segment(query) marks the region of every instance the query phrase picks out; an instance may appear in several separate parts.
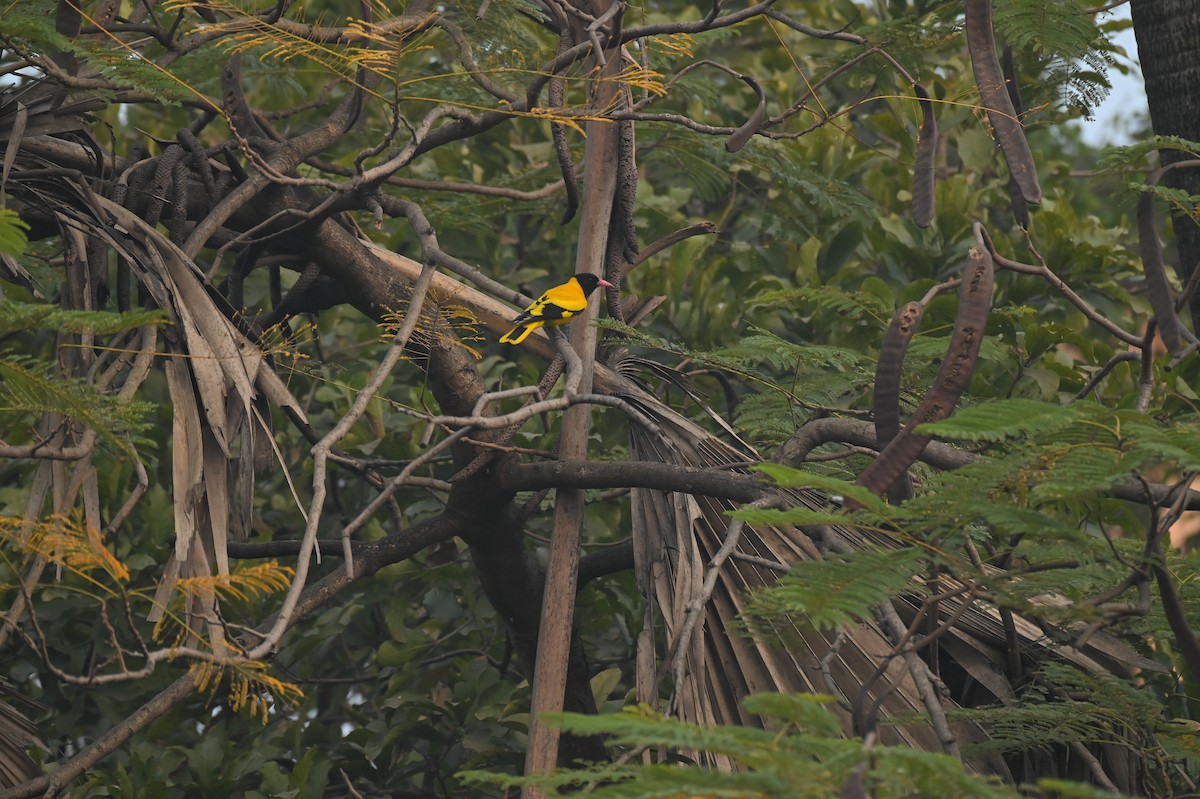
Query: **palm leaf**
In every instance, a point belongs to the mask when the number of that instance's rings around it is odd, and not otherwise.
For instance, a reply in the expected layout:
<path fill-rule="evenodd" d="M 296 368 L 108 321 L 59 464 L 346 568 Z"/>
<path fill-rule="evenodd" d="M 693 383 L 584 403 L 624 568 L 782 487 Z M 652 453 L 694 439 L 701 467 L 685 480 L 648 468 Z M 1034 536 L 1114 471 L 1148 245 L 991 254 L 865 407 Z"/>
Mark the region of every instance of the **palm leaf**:
<path fill-rule="evenodd" d="M 839 610 L 838 622 L 853 614 L 859 619 L 831 631 L 795 614 L 755 618 L 754 635 L 747 636 L 738 619 L 754 606 L 750 597 L 777 583 L 779 570 L 764 563 L 820 569 L 825 556 L 805 530 L 783 520 L 744 527 L 734 555 L 721 569 L 714 592 L 706 603 L 700 628 L 687 643 L 683 685 L 673 686 L 681 719 L 697 723 L 763 726 L 763 720 L 746 710 L 742 700 L 752 692 L 825 693 L 879 706 L 882 742 L 941 752 L 943 744 L 926 720 L 928 709 L 910 671 L 894 653 L 894 643 L 875 616 Z M 1059 662 L 1087 674 L 1127 677 L 1142 670 L 1162 670 L 1124 643 L 1103 634 L 1093 635 L 1083 647 L 1055 643 L 1039 625 L 1016 614 L 1006 622 L 997 609 L 974 602 L 942 601 L 935 611 L 939 621 L 953 625 L 940 643 L 945 654 L 969 677 L 951 689 L 955 696 L 941 699 L 957 741 L 967 747 L 987 741 L 990 735 L 979 721 L 955 713 L 961 702 L 995 704 L 1016 694 L 1006 672 L 1014 633 L 1024 656 L 1035 662 Z M 634 488 L 631 498 L 637 579 L 647 599 L 646 630 L 662 629 L 668 642 L 677 640 L 710 562 L 725 538 L 732 502 L 671 492 Z M 635 458 L 690 466 L 744 470 L 739 464 L 761 460 L 749 447 L 726 443 L 622 377 L 602 371 L 596 381 L 658 423 L 655 433 L 633 424 L 631 450 Z M 868 528 L 824 524 L 825 545 L 854 561 L 869 552 L 882 559 L 906 545 L 893 536 Z M 638 699 L 654 705 L 660 698 L 658 653 L 648 651 L 655 636 L 643 633 L 638 660 Z M 978 746 L 965 761 L 968 768 L 1014 779 L 1003 759 Z M 828 514 L 827 493 L 796 487 L 789 494 L 798 510 Z M 915 585 L 893 602 L 905 624 L 912 622 L 922 602 Z M 1117 748 L 1103 745 L 1100 758 L 1108 765 L 1128 757 Z M 732 767 L 730 760 L 691 751 L 692 756 L 718 766 Z M 844 707 L 838 710 L 846 734 L 855 734 L 853 719 Z M 860 609 L 879 599 L 875 591 L 864 597 L 858 583 Z M 948 591 L 962 585 L 952 580 L 940 587 Z M 1112 773 L 1130 775 L 1124 764 Z"/>
<path fill-rule="evenodd" d="M 49 747 L 39 738 L 36 726 L 28 717 L 14 706 L 13 699 L 36 707 L 34 702 L 23 697 L 11 683 L 0 677 L 0 788 L 11 788 L 42 775 L 41 769 L 28 753 L 28 749 L 35 746 L 47 752 Z"/>

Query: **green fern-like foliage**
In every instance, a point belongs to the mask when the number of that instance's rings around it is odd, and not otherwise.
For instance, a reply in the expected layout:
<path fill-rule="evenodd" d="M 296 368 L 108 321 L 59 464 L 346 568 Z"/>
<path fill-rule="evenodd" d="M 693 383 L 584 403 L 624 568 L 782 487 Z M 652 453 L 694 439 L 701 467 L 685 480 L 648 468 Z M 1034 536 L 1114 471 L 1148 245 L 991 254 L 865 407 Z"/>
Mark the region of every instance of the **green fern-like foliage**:
<path fill-rule="evenodd" d="M 745 157 L 749 165 L 764 174 L 772 174 L 777 181 L 781 190 L 793 198 L 792 205 L 802 207 L 810 205 L 825 212 L 825 218 L 847 217 L 858 211 L 871 211 L 876 209 L 876 203 L 854 186 L 820 169 L 820 165 L 811 162 L 806 154 L 785 142 L 771 141 L 756 142 L 754 147 L 748 148 Z"/>
<path fill-rule="evenodd" d="M 1090 744 L 1100 741 L 1117 741 L 1163 725 L 1158 716 L 1162 706 L 1144 689 L 1107 675 L 1092 674 L 1060 664 L 1046 662 L 1036 673 L 1017 701 L 1005 706 L 963 711 L 954 715 L 981 721 L 988 726 L 990 741 L 971 745 L 971 751 L 978 753 L 1010 753 L 1043 750 L 1069 743 Z M 1139 741 L 1141 745 L 1149 745 L 1149 741 Z"/>
<path fill-rule="evenodd" d="M 885 548 L 827 556 L 824 561 L 799 563 L 773 587 L 756 593 L 744 617 L 750 630 L 788 615 L 816 627 L 837 627 L 870 618 L 874 608 L 900 597 L 919 602 L 931 571 L 945 571 L 969 583 L 990 603 L 1041 621 L 1046 645 L 1074 644 L 1085 625 L 1111 626 L 1113 620 L 1092 600 L 1118 587 L 1144 555 L 1144 542 L 1134 536 L 1148 523 L 1131 503 L 1113 498 L 1117 488 L 1140 485 L 1149 475 L 1187 474 L 1200 469 L 1200 426 L 1190 419 L 1167 425 L 1141 413 L 1081 401 L 1068 405 L 1012 399 L 978 404 L 917 431 L 972 444 L 983 451 L 967 466 L 929 478 L 912 500 L 894 507 L 830 478 L 774 465 L 764 470 L 782 486 L 818 488 L 829 496 L 853 498 L 865 507 L 852 513 L 837 509 L 740 510 L 733 515 L 754 524 L 841 525 L 871 532 Z M 994 736 L 986 746 L 991 753 L 1035 752 L 1066 744 L 1118 743 L 1156 758 L 1196 756 L 1185 729 L 1163 719 L 1158 689 L 1047 661 L 1010 704 L 967 712 Z M 1172 633 L 1157 602 L 1123 626 L 1122 634 L 1136 650 L 1163 659 L 1171 654 Z M 1193 560 L 1171 553 L 1167 558 L 1176 580 L 1185 585 L 1197 578 Z M 964 555 L 968 543 L 984 554 L 983 564 L 974 563 Z M 1111 602 L 1137 603 L 1137 593 L 1132 587 Z M 1197 601 L 1184 597 L 1185 612 L 1198 613 Z"/>
<path fill-rule="evenodd" d="M 841 314 L 854 319 L 868 318 L 881 321 L 890 318 L 893 309 L 878 295 L 867 291 L 847 291 L 827 285 L 768 291 L 748 301 L 753 304 L 777 306 L 798 303 L 800 307 L 817 306 L 826 311 Z"/>
<path fill-rule="evenodd" d="M 62 37 L 55 29 L 54 4 L 39 0 L 4 9 L 5 33 L 19 46 L 27 46 L 36 49 L 31 43 L 38 42 L 41 47 L 48 41 L 58 49 L 69 52 L 96 65 L 104 76 L 114 81 L 116 85 L 144 92 L 165 104 L 176 105 L 182 100 L 192 98 L 194 94 L 164 71 L 111 38 L 91 39 Z"/>
<path fill-rule="evenodd" d="M 607 320 L 602 320 L 598 326 L 618 334 L 626 344 L 673 356 L 690 364 L 718 371 L 734 380 L 743 381 L 749 390 L 739 401 L 734 412 L 734 423 L 739 432 L 758 446 L 773 447 L 785 441 L 811 414 L 814 408 L 850 406 L 865 393 L 872 380 L 873 365 L 866 355 L 851 348 L 826 345 L 798 344 L 764 328 L 751 325 L 751 332 L 733 345 L 709 350 L 696 349 Z M 845 297 L 843 292 L 829 292 L 830 296 Z"/>
<path fill-rule="evenodd" d="M 769 372 L 798 371 L 824 371 L 857 372 L 865 378 L 868 364 L 862 354 L 850 349 L 825 345 L 800 345 L 789 342 L 781 337 L 763 330 L 758 330 L 755 335 L 747 336 L 734 345 L 716 350 L 692 353 L 694 358 L 715 367 L 727 368 L 732 371 L 757 372 L 764 369 Z"/>
<path fill-rule="evenodd" d="M 1150 193 L 1165 206 L 1174 208 L 1184 214 L 1193 214 L 1200 203 L 1200 195 L 1193 195 L 1186 191 L 1161 185 L 1155 185 L 1139 182 L 1130 182 L 1125 186 L 1129 193 Z"/>
<path fill-rule="evenodd" d="M 782 392 L 772 391 L 764 391 L 747 395 L 738 402 L 735 418 L 737 429 L 760 447 L 777 446 L 786 441 L 795 431 L 803 416 L 803 412 L 792 399 Z M 806 391 L 807 396 L 813 396 Z"/>
<path fill-rule="evenodd" d="M 94 40 L 72 40 L 72 51 L 98 67 L 102 75 L 117 86 L 144 93 L 166 106 L 178 106 L 184 101 L 197 99 L 197 93 L 183 81 L 176 78 L 169 72 L 115 43 L 113 39 L 105 38 Z"/>
<path fill-rule="evenodd" d="M 1018 449 L 1038 458 L 1042 465 L 1032 463 L 1037 479 L 1030 496 L 1041 501 L 1095 497 L 1121 481 L 1133 479 L 1147 469 L 1172 464 L 1182 472 L 1200 469 L 1200 445 L 1195 442 L 1200 429 L 1194 422 L 1183 421 L 1166 428 L 1144 414 L 1131 410 L 1111 409 L 1096 403 L 1080 402 L 1065 408 L 1020 400 L 1008 400 L 964 410 L 947 421 L 918 428 L 923 433 L 975 441 L 1006 436 L 1018 432 L 1027 434 Z"/>
<path fill-rule="evenodd" d="M 0 335 L 39 329 L 75 334 L 111 335 L 126 332 L 150 324 L 163 324 L 167 317 L 162 310 L 119 312 L 69 310 L 42 304 L 5 301 L 0 303 Z"/>
<path fill-rule="evenodd" d="M 665 137 L 663 144 L 648 152 L 644 160 L 646 166 L 669 170 L 678 175 L 681 181 L 703 201 L 710 202 L 717 200 L 728 191 L 732 176 L 727 164 L 732 158 L 728 155 L 720 157 L 715 149 L 711 152 L 698 152 L 692 140 L 676 135 Z M 720 104 L 719 93 L 712 82 L 696 80 L 695 84 L 704 86 L 697 90 L 697 96 L 713 95 L 713 105 Z M 709 159 L 709 155 L 716 155 L 721 159 L 716 162 Z M 687 84 L 690 92 L 692 84 Z"/>
<path fill-rule="evenodd" d="M 745 613 L 745 618 L 752 623 L 756 619 L 769 620 L 783 614 L 800 613 L 809 624 L 824 629 L 831 629 L 868 618 L 873 608 L 902 592 L 914 590 L 913 576 L 922 553 L 914 548 L 900 551 L 863 551 L 832 556 L 823 560 L 798 563 L 774 586 L 755 595 Z"/>
<path fill-rule="evenodd" d="M 86 426 L 97 433 L 102 440 L 122 451 L 131 452 L 131 442 L 147 443 L 140 435 L 150 427 L 146 417 L 151 408 L 150 403 L 122 401 L 116 396 L 98 391 L 92 383 L 55 372 L 43 361 L 17 356 L 0 357 L 0 413 L 57 414 Z"/>
<path fill-rule="evenodd" d="M 841 347 L 797 344 L 769 331 L 754 326 L 750 335 L 743 338 L 734 345 L 712 350 L 699 350 L 610 321 L 601 321 L 599 327 L 620 333 L 627 343 L 639 345 L 725 371 L 731 374 L 761 383 L 770 383 L 763 375 L 779 376 L 832 371 L 853 375 L 854 379 L 841 382 L 844 387 L 867 383 L 870 375 L 870 361 L 858 351 Z"/>
<path fill-rule="evenodd" d="M 881 19 L 871 19 L 855 31 L 882 45 L 903 64 L 920 64 L 930 48 L 941 46 L 961 35 L 962 13 L 962 3 L 957 0 L 946 0 L 925 4 L 923 14 L 897 15 Z M 852 52 L 842 60 L 851 56 Z"/>
<path fill-rule="evenodd" d="M 735 180 L 755 192 L 768 189 L 780 191 L 793 199 L 787 207 L 793 217 L 785 221 L 810 229 L 822 216 L 849 217 L 857 212 L 875 209 L 875 203 L 849 182 L 822 171 L 819 164 L 814 164 L 805 152 L 784 142 L 754 139 L 747 147 L 735 154 L 726 152 L 722 139 L 689 132 L 668 134 L 667 145 L 660 145 L 649 151 L 643 163 L 649 169 L 666 167 L 672 175 L 687 182 L 701 199 L 714 200 L 724 195 Z M 762 185 L 752 176 L 771 175 L 770 186 Z"/>
<path fill-rule="evenodd" d="M 1105 37 L 1094 14 L 1085 12 L 1091 6 L 1083 0 L 1012 0 L 994 4 L 993 23 L 1000 41 L 1014 46 L 1023 91 L 1032 90 L 1037 96 L 1027 107 L 1046 101 L 1060 101 L 1086 116 L 1106 97 L 1111 88 L 1105 73 L 1114 63 L 1114 47 Z M 963 6 L 961 2 L 917 4 L 922 13 L 891 17 L 885 20 L 872 20 L 858 30 L 906 64 L 920 64 L 934 51 L 961 35 Z M 931 80 L 935 66 L 930 64 L 930 70 L 916 74 L 919 80 Z"/>
<path fill-rule="evenodd" d="M 52 361 L 0 351 L 0 412 L 8 415 L 5 436 L 8 444 L 20 443 L 9 438 L 9 430 L 32 429 L 32 424 L 11 424 L 23 415 L 32 418 L 42 414 L 56 414 L 91 429 L 107 444 L 125 452 L 130 452 L 133 443 L 145 443 L 141 435 L 149 427 L 146 418 L 151 406 L 144 402 L 122 400 L 115 395 L 98 390 L 94 384 L 85 379 L 63 374 Z M 65 310 L 54 306 L 6 301 L 0 303 L 0 337 L 46 329 L 69 334 L 116 335 L 150 324 L 161 324 L 166 320 L 162 311 L 105 312 Z"/>
<path fill-rule="evenodd" d="M 1039 81 L 1042 85 L 1055 88 L 1069 105 L 1081 111 L 1090 118 L 1091 112 L 1107 95 L 1112 88 L 1105 74 L 1115 62 L 1111 54 L 1111 46 L 1104 37 L 1096 21 L 1096 15 L 1086 12 L 1087 4 L 1078 0 L 1016 0 L 1012 2 L 995 4 L 994 24 L 998 32 L 1015 47 L 1040 59 L 1042 71 Z"/>
<path fill-rule="evenodd" d="M 1011 541 L 1019 541 L 1019 553 L 1033 563 L 1063 559 L 1077 563 L 1077 568 L 1056 578 L 1064 592 L 1081 595 L 1106 583 L 1118 583 L 1123 569 L 1116 556 L 1121 548 L 1136 543 L 1108 540 L 1103 531 L 1114 527 L 1136 533 L 1146 524 L 1135 513 L 1137 507 L 1113 498 L 1113 490 L 1154 474 L 1190 472 L 1200 466 L 1196 423 L 1183 421 L 1167 427 L 1142 414 L 1082 401 L 1069 406 L 1014 399 L 987 403 L 961 410 L 946 421 L 917 428 L 922 433 L 990 446 L 984 456 L 961 469 L 932 478 L 923 491 L 897 512 L 927 540 L 940 545 L 972 536 L 1007 551 Z M 1031 576 L 1019 584 L 1027 588 L 1049 578 Z"/>
<path fill-rule="evenodd" d="M 1151 136 L 1129 145 L 1108 147 L 1098 164 L 1099 169 L 1107 173 L 1116 173 L 1127 170 L 1143 170 L 1147 167 L 1149 155 L 1156 154 L 1161 150 L 1176 150 L 1193 158 L 1200 158 L 1200 143 L 1174 136 Z"/>
<path fill-rule="evenodd" d="M 577 735 L 606 735 L 614 746 L 694 750 L 722 754 L 741 767 L 730 773 L 667 763 L 604 765 L 557 773 L 549 777 L 507 778 L 484 772 L 467 772 L 467 779 L 513 787 L 540 783 L 551 797 L 574 795 L 581 789 L 600 799 L 701 799 L 821 799 L 861 795 L 888 799 L 919 796 L 982 799 L 1012 799 L 1021 795 L 1017 790 L 966 774 L 959 759 L 899 747 L 872 746 L 840 737 L 838 722 L 826 705 L 833 700 L 827 696 L 762 694 L 748 697 L 744 704 L 752 712 L 772 717 L 779 732 L 729 726 L 705 727 L 658 716 L 644 707 L 631 707 L 620 713 L 598 716 L 567 714 L 548 715 L 552 722 Z"/>
<path fill-rule="evenodd" d="M 921 427 L 918 432 L 948 438 L 972 442 L 995 441 L 1039 431 L 1061 429 L 1069 419 L 1079 416 L 1081 406 L 1060 406 L 1032 400 L 1015 399 L 1004 402 L 996 402 L 962 409 L 949 419 L 935 424 L 928 424 Z"/>
<path fill-rule="evenodd" d="M 20 45 L 35 42 L 61 50 L 68 50 L 71 46 L 71 40 L 59 34 L 55 28 L 55 4 L 47 0 L 31 0 L 33 1 L 6 8 L 4 14 L 5 35 L 13 39 L 14 44 Z"/>

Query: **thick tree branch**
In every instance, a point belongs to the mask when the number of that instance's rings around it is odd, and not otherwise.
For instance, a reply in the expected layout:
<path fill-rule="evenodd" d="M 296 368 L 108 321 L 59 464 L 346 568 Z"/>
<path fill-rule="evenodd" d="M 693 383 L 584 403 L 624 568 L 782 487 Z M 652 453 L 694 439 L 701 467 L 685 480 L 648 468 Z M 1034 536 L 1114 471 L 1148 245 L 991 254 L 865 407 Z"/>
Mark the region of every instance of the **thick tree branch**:
<path fill-rule="evenodd" d="M 535 490 L 551 487 L 562 488 L 598 489 L 621 487 L 645 488 L 729 499 L 741 503 L 755 502 L 772 488 L 770 481 L 757 476 L 724 470 L 681 466 L 668 463 L 641 461 L 606 462 L 602 461 L 558 461 L 511 465 L 496 477 L 506 489 L 514 491 Z"/>

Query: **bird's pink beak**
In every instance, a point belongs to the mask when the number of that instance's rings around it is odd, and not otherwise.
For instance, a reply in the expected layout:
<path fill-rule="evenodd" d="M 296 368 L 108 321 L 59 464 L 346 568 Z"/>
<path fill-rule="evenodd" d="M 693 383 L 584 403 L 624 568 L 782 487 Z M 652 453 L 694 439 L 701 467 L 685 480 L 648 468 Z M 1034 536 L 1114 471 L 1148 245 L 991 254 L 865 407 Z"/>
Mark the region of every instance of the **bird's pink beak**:
<path fill-rule="evenodd" d="M 598 280 L 598 285 L 608 287 L 613 287 L 613 284 L 603 279 Z"/>

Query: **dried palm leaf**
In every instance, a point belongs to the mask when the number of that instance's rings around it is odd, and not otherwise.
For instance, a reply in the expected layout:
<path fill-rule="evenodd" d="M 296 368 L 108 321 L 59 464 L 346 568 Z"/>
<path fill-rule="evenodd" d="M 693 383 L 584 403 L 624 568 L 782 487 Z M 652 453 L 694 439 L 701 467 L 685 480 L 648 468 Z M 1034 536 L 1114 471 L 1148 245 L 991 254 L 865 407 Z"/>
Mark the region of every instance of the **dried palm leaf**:
<path fill-rule="evenodd" d="M 10 698 L 35 707 L 39 706 L 35 702 L 20 695 L 15 686 L 0 677 L 0 788 L 13 787 L 42 775 L 41 770 L 27 752 L 33 746 L 48 752 L 48 746 L 39 738 L 36 726 L 28 717 L 14 706 Z"/>
<path fill-rule="evenodd" d="M 810 538 L 795 527 L 747 526 L 741 532 L 735 553 L 757 559 L 752 562 L 735 557 L 727 561 L 706 604 L 703 621 L 689 642 L 676 642 L 705 573 L 725 537 L 732 503 L 712 498 L 635 488 L 632 493 L 633 536 L 638 583 L 658 617 L 672 646 L 685 648 L 684 684 L 672 686 L 680 718 L 694 722 L 761 726 L 763 722 L 745 711 L 740 701 L 748 694 L 763 691 L 826 693 L 852 700 L 868 684 L 868 703 L 879 703 L 881 716 L 892 718 L 916 717 L 926 710 L 903 659 L 892 658 L 883 679 L 871 678 L 895 647 L 879 625 L 869 622 L 847 630 L 840 640 L 811 628 L 784 621 L 775 641 L 745 634 L 736 621 L 745 605 L 748 592 L 774 583 L 778 571 L 798 561 L 822 557 Z M 631 445 L 635 459 L 718 469 L 759 459 L 756 453 L 726 443 L 645 393 L 621 395 L 660 426 L 661 437 L 634 425 Z M 927 723 L 890 727 L 883 739 L 924 749 L 941 750 L 939 738 Z M 657 674 L 639 673 L 639 697 L 648 702 L 658 697 Z M 825 503 L 819 497 L 796 493 L 795 499 L 816 508 Z M 844 707 L 841 712 L 846 732 L 854 732 L 852 716 Z M 979 730 L 959 729 L 960 738 L 981 740 Z M 652 662 L 644 652 L 638 662 Z"/>
<path fill-rule="evenodd" d="M 750 591 L 773 584 L 778 574 L 795 562 L 822 558 L 822 550 L 808 533 L 791 526 L 747 526 L 740 531 L 733 557 L 723 563 L 710 596 L 699 589 L 727 533 L 732 502 L 648 489 L 632 490 L 633 532 L 638 583 L 647 598 L 647 630 L 661 626 L 670 650 L 683 648 L 682 683 L 671 686 L 678 715 L 689 722 L 762 726 L 762 720 L 746 712 L 740 702 L 749 693 L 765 691 L 827 693 L 847 700 L 850 706 L 871 708 L 890 723 L 881 730 L 882 740 L 934 751 L 957 752 L 957 745 L 986 741 L 987 731 L 974 722 L 932 724 L 911 721 L 915 718 L 941 717 L 964 702 L 971 705 L 1009 700 L 1016 694 L 1006 670 L 1011 661 L 1008 650 L 1014 634 L 1027 663 L 1058 659 L 1090 672 L 1130 676 L 1140 671 L 1162 668 L 1117 639 L 1097 634 L 1080 647 L 1056 643 L 1039 625 L 1018 616 L 1005 620 L 997 609 L 968 599 L 938 603 L 937 619 L 953 625 L 943 640 L 944 652 L 969 678 L 958 682 L 973 689 L 948 697 L 939 696 L 924 662 L 896 657 L 895 626 L 887 622 L 888 607 L 876 618 L 828 635 L 795 619 L 776 620 L 770 636 L 747 634 L 737 621 Z M 636 459 L 697 467 L 737 469 L 761 458 L 743 443 L 729 444 L 670 408 L 631 381 L 606 372 L 597 381 L 658 424 L 657 432 L 632 425 L 632 452 Z M 852 528 L 823 528 L 823 549 L 896 549 L 905 544 L 883 534 Z M 638 699 L 654 704 L 661 694 L 658 653 L 651 651 L 655 635 L 639 637 Z M 1014 779 L 1006 764 L 996 755 L 967 760 L 967 767 Z M 790 492 L 790 502 L 813 509 L 828 507 L 828 499 L 813 491 Z M 895 602 L 901 627 L 914 619 L 921 600 L 913 596 Z M 702 622 L 686 641 L 677 641 L 696 602 L 704 602 Z M 1127 755 L 1109 747 L 1102 754 L 1109 773 L 1123 773 Z M 856 715 L 844 704 L 840 712 L 846 734 L 856 734 Z M 714 757 L 712 765 L 729 765 Z"/>
<path fill-rule="evenodd" d="M 158 303 L 169 311 L 184 335 L 175 343 L 179 357 L 171 358 L 165 366 L 173 406 L 172 475 L 176 530 L 175 556 L 158 588 L 150 619 L 161 620 L 169 596 L 178 579 L 230 574 L 227 549 L 229 531 L 246 527 L 232 517 L 229 486 L 232 444 L 242 438 L 242 458 L 253 458 L 257 442 L 272 442 L 268 422 L 259 409 L 260 394 L 304 417 L 300 405 L 272 371 L 263 367 L 263 353 L 240 333 L 231 320 L 218 308 L 192 261 L 174 244 L 122 206 L 100 197 L 95 199 L 101 219 L 112 219 L 116 226 L 111 232 L 113 244 L 122 250 Z M 188 597 L 188 617 L 203 620 L 215 619 L 216 597 L 195 595 Z M 218 625 L 208 626 L 213 646 L 219 648 L 223 633 Z M 253 469 L 240 469 L 242 483 L 253 478 Z M 303 509 L 286 468 L 284 472 L 299 507 Z"/>

